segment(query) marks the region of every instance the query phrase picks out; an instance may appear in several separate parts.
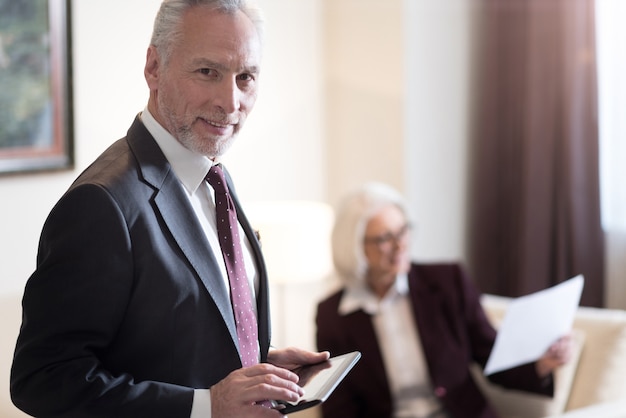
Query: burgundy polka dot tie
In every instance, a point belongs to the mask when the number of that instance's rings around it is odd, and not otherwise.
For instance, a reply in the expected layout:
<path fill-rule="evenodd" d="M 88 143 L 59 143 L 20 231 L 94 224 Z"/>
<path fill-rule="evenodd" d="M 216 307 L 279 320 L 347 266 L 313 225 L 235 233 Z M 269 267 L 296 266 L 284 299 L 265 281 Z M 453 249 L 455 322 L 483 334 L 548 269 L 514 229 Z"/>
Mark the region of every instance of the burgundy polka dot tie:
<path fill-rule="evenodd" d="M 237 216 L 233 201 L 228 191 L 225 178 L 221 166 L 213 165 L 206 178 L 215 191 L 216 219 L 218 237 L 224 260 L 230 285 L 231 298 L 236 324 L 240 355 L 243 367 L 251 366 L 258 363 L 259 359 L 257 322 L 254 310 L 253 310 L 251 293 L 243 259 Z"/>

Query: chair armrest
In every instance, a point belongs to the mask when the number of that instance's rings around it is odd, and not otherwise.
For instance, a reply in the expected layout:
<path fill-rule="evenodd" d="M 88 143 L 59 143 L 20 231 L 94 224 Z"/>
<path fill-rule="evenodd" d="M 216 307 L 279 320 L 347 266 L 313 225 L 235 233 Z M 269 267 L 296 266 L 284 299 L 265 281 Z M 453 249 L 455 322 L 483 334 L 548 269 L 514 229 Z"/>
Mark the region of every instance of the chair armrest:
<path fill-rule="evenodd" d="M 624 418 L 626 415 L 626 399 L 616 401 L 606 402 L 569 411 L 561 415 L 555 415 L 548 418 L 603 418 Z"/>

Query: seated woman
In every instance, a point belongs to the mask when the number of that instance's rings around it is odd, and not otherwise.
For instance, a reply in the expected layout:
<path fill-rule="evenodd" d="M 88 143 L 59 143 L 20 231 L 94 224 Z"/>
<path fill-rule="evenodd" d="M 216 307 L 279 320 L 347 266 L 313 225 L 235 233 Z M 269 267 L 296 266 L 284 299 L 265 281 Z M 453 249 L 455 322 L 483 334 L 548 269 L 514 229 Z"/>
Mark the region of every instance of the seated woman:
<path fill-rule="evenodd" d="M 495 340 L 496 332 L 487 319 L 479 301 L 480 294 L 458 264 L 420 264 L 411 262 L 409 252 L 411 226 L 404 200 L 398 192 L 383 184 L 370 183 L 347 197 L 338 211 L 332 236 L 333 256 L 336 269 L 343 281 L 343 288 L 319 304 L 316 319 L 318 348 L 336 355 L 355 350 L 363 352 L 361 360 L 322 407 L 324 418 L 421 418 L 426 417 L 485 418 L 496 417 L 496 413 L 479 390 L 470 373 L 469 365 L 474 361 L 484 367 Z M 554 343 L 539 361 L 488 376 L 491 380 L 504 386 L 551 396 L 553 391 L 552 369 L 568 361 L 572 344 L 567 336 Z"/>

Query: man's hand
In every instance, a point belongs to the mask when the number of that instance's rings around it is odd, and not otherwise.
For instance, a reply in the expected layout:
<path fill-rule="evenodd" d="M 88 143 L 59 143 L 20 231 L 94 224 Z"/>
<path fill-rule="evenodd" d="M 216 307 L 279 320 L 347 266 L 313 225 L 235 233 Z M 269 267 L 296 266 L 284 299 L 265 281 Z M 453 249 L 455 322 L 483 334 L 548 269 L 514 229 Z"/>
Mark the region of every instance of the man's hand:
<path fill-rule="evenodd" d="M 281 413 L 269 407 L 268 403 L 260 404 L 264 400 L 280 400 L 292 402 L 296 402 L 303 393 L 302 389 L 297 384 L 298 376 L 290 371 L 267 363 L 263 363 L 233 371 L 227 377 L 210 388 L 211 404 L 211 413 L 213 418 L 234 417 L 249 417 L 270 418 L 285 417 Z"/>
<path fill-rule="evenodd" d="M 319 363 L 326 360 L 330 357 L 330 353 L 326 351 L 322 352 L 314 352 L 293 347 L 282 349 L 271 349 L 268 354 L 268 362 L 279 367 L 291 370 L 304 365 Z"/>
<path fill-rule="evenodd" d="M 291 348 L 270 350 L 268 357 L 268 362 L 233 371 L 227 377 L 210 388 L 211 404 L 211 413 L 213 418 L 232 417 L 250 417 L 269 418 L 286 417 L 279 412 L 268 407 L 267 403 L 260 404 L 265 400 L 279 400 L 291 402 L 296 402 L 303 394 L 302 388 L 297 384 L 298 376 L 290 371 L 302 365 L 319 363 L 328 359 L 330 355 L 326 352 L 316 352 L 290 347 Z"/>

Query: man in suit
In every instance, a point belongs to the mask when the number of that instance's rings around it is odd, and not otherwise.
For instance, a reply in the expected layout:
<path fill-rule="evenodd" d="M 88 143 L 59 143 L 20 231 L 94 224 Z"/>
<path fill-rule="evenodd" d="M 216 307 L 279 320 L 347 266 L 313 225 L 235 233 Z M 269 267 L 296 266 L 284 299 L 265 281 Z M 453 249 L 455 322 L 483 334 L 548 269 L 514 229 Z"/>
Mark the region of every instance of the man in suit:
<path fill-rule="evenodd" d="M 165 0 L 158 13 L 144 71 L 151 94 L 146 109 L 136 117 L 125 138 L 118 140 L 79 176 L 51 211 L 42 231 L 35 273 L 28 280 L 23 297 L 23 320 L 11 374 L 11 392 L 14 403 L 27 413 L 41 417 L 282 417 L 266 400 L 296 401 L 303 393 L 291 368 L 325 360 L 329 355 L 292 348 L 271 350 L 267 275 L 259 243 L 239 204 L 227 171 L 226 182 L 236 210 L 246 278 L 252 297 L 251 309 L 257 324 L 253 366 L 243 367 L 229 288 L 229 279 L 218 240 L 213 189 L 204 179 L 238 134 L 256 99 L 261 53 L 261 18 L 258 10 L 246 0 Z"/>

